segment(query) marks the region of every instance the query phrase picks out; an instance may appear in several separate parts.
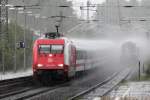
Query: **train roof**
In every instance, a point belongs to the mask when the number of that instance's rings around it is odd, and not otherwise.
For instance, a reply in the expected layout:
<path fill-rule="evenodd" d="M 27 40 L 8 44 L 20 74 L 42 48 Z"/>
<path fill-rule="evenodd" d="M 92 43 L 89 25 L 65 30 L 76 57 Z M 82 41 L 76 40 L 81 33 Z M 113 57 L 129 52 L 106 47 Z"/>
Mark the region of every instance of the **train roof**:
<path fill-rule="evenodd" d="M 61 44 L 70 43 L 74 43 L 72 41 L 65 37 L 61 37 L 53 39 L 45 38 L 46 37 L 42 37 L 36 40 L 39 45 L 40 43 L 44 44 L 42 43 L 47 44 L 51 44 L 49 43 L 54 44 Z"/>
<path fill-rule="evenodd" d="M 64 44 L 66 42 L 62 39 L 54 39 L 56 40 L 52 39 L 38 39 L 37 42 L 39 44 Z"/>

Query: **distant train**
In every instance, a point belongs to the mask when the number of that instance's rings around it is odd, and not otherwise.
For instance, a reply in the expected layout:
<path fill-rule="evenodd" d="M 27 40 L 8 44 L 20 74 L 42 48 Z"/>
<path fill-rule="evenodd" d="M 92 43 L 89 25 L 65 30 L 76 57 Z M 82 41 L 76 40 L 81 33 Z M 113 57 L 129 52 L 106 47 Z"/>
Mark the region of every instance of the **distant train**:
<path fill-rule="evenodd" d="M 72 77 L 74 77 L 77 72 L 85 72 L 85 71 L 93 69 L 97 67 L 98 66 L 92 64 L 97 64 L 98 62 L 94 56 L 94 52 L 96 51 L 89 50 L 79 49 L 72 41 L 65 37 L 57 36 L 54 34 L 51 33 L 47 34 L 46 32 L 45 37 L 37 39 L 34 43 L 33 48 L 33 66 L 32 64 L 33 70 L 33 75 L 35 79 L 45 83 L 49 82 L 52 79 L 63 79 L 68 80 Z"/>
<path fill-rule="evenodd" d="M 135 43 L 130 41 L 128 41 L 124 43 L 121 48 L 121 56 L 120 57 L 121 63 L 127 67 L 128 65 L 128 67 L 132 66 L 132 67 L 136 65 L 137 63 L 138 65 L 139 57 L 139 50 Z"/>

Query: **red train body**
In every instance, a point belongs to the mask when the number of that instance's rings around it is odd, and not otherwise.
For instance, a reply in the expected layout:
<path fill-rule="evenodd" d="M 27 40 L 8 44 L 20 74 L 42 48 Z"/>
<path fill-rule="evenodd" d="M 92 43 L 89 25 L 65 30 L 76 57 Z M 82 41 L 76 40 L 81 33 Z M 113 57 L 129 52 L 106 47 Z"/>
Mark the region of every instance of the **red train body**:
<path fill-rule="evenodd" d="M 93 66 L 94 61 L 92 60 L 92 56 L 91 51 L 78 49 L 76 47 L 73 43 L 73 42 L 69 40 L 66 38 L 61 37 L 61 38 L 50 39 L 46 38 L 37 39 L 34 44 L 33 49 L 33 74 L 36 79 L 41 81 L 44 82 L 44 81 L 47 82 L 48 80 L 55 79 L 68 79 L 71 77 L 75 76 L 76 73 L 80 71 L 84 71 L 95 68 L 97 66 Z"/>

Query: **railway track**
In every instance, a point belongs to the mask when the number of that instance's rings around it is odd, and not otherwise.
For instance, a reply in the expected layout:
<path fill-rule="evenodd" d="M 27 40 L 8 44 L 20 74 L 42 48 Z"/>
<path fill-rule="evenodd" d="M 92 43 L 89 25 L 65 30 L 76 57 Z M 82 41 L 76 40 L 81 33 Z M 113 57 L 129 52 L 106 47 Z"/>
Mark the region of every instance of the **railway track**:
<path fill-rule="evenodd" d="M 105 77 L 101 75 L 103 73 L 98 73 L 99 76 L 102 76 L 103 79 L 96 77 L 98 75 L 94 72 L 91 73 L 93 74 L 85 75 L 84 77 L 67 82 L 60 83 L 53 86 L 45 87 L 39 87 L 33 86 L 33 84 L 30 86 L 25 87 L 20 85 L 17 89 L 12 92 L 8 92 L 8 95 L 5 93 L 1 95 L 6 95 L 0 98 L 4 100 L 41 100 L 71 100 L 82 99 L 86 99 L 86 100 L 93 97 L 93 99 L 96 95 L 95 94 L 91 95 L 91 92 L 94 91 L 101 91 L 99 95 L 100 96 L 102 96 L 106 94 L 112 89 L 119 83 L 129 74 L 129 70 L 127 70 L 124 72 L 116 73 L 112 76 L 108 78 L 104 81 L 102 82 L 106 77 Z M 15 81 L 11 81 L 10 83 L 15 83 Z M 5 84 L 5 83 L 3 84 L 4 86 Z M 8 83 L 10 82 L 5 82 Z M 1 84 L 3 83 L 0 83 Z"/>
<path fill-rule="evenodd" d="M 90 88 L 83 91 L 68 99 L 69 100 L 94 100 L 95 97 L 99 97 L 99 98 L 106 95 L 108 93 L 113 89 L 122 81 L 127 78 L 127 77 L 130 73 L 130 69 L 127 69 L 121 72 L 117 73 L 116 73 L 112 76 L 108 78 L 102 82 L 99 83 Z"/>
<path fill-rule="evenodd" d="M 26 76 L 24 77 L 14 78 L 12 79 L 0 80 L 0 85 L 10 84 L 11 83 L 23 81 L 30 80 L 32 79 L 32 76 Z"/>
<path fill-rule="evenodd" d="M 9 99 L 14 100 L 66 100 L 71 99 L 71 98 L 76 96 L 77 95 L 79 94 L 77 93 L 82 93 L 82 92 L 87 90 L 88 89 L 89 89 L 97 84 L 98 84 L 107 78 L 109 77 L 107 76 L 112 76 L 112 75 L 115 72 L 108 73 L 110 74 L 105 75 L 97 70 L 96 71 L 89 73 L 88 74 L 88 75 L 83 76 L 68 82 L 55 85 L 56 86 L 42 87 L 38 87 L 31 89 L 27 91 L 21 92 L 20 93 L 18 92 L 17 94 L 11 95 L 5 98 L 2 99 L 5 100 L 11 100 Z M 105 72 L 104 68 L 103 71 Z M 117 75 L 119 73 L 115 74 Z M 117 76 L 113 76 L 114 77 L 116 77 Z M 74 100 L 73 98 L 72 100 Z M 107 70 L 106 71 L 107 73 Z M 110 78 L 111 79 L 112 77 Z"/>
<path fill-rule="evenodd" d="M 20 100 L 27 99 L 33 97 L 39 96 L 40 94 L 44 94 L 48 92 L 54 92 L 58 90 L 60 90 L 66 87 L 70 87 L 72 86 L 72 83 L 80 83 L 79 81 L 83 79 L 85 80 L 85 77 L 81 77 L 69 82 L 59 82 L 55 84 L 57 85 L 46 87 L 36 86 L 33 84 L 33 80 L 32 77 L 24 77 L 22 78 L 14 79 L 1 81 L 0 84 L 0 99 L 7 100 Z M 79 82 L 76 82 L 77 81 Z M 71 83 L 71 86 L 70 85 Z"/>
<path fill-rule="evenodd" d="M 52 90 L 46 91 L 48 92 L 41 93 L 37 95 L 27 98 L 24 99 L 27 100 L 69 100 L 67 99 L 72 100 L 74 100 L 74 97 L 77 95 L 79 94 L 77 93 L 82 93 L 82 92 L 87 90 L 88 89 L 89 89 L 97 84 L 101 82 L 103 82 L 101 81 L 105 79 L 104 78 L 107 78 L 103 76 L 104 77 L 103 79 L 102 79 L 96 76 L 99 74 L 103 74 L 101 73 L 95 74 L 97 73 L 93 72 L 92 75 L 86 76 L 82 79 L 81 80 L 79 79 L 74 80 L 70 82 L 69 83 L 69 84 L 63 86 Z M 113 76 L 114 78 L 117 74 Z M 93 75 L 95 76 L 92 76 Z M 76 97 L 75 99 L 76 100 Z"/>
<path fill-rule="evenodd" d="M 38 87 L 34 88 L 30 87 L 33 88 L 26 91 L 21 91 L 20 93 L 18 90 L 16 94 L 14 94 L 10 95 L 4 98 L 1 99 L 6 100 L 23 100 L 30 99 L 30 100 L 34 98 L 36 100 L 35 98 L 38 96 L 42 95 L 43 94 L 51 92 L 52 93 L 57 93 L 55 92 L 61 90 L 59 91 L 64 90 L 66 90 L 63 88 L 69 87 L 73 87 L 75 86 L 71 83 L 80 84 L 81 84 L 80 81 L 80 80 L 84 79 L 82 80 L 86 81 L 85 78 L 86 77 L 81 77 L 78 79 L 76 79 L 72 81 L 66 82 L 62 82 L 54 86 L 44 87 Z M 52 96 L 56 97 L 54 96 L 58 94 L 56 94 Z M 28 88 L 30 88 L 29 86 Z"/>
<path fill-rule="evenodd" d="M 29 85 L 30 87 L 33 83 L 33 79 L 32 76 L 26 76 L 28 77 L 23 77 L 12 79 L 4 80 L 0 81 L 0 99 L 11 95 L 16 94 L 19 92 L 29 91 L 27 90 L 31 89 L 31 86 L 29 89 Z"/>
<path fill-rule="evenodd" d="M 34 96 L 39 95 L 46 92 L 50 91 L 54 91 L 54 90 L 62 87 L 68 84 L 69 83 L 60 83 L 60 84 L 53 86 L 44 87 L 40 87 L 32 88 L 34 87 L 31 88 L 27 91 L 21 92 L 23 91 L 19 92 L 18 90 L 18 93 L 14 95 L 11 95 L 8 97 L 3 98 L 3 100 L 22 100 L 27 99 Z"/>
<path fill-rule="evenodd" d="M 33 82 L 34 81 L 32 76 L 27 76 L 29 77 L 24 77 L 12 79 L 0 81 L 0 99 L 7 100 L 21 100 L 26 99 L 33 96 L 49 91 L 51 91 L 55 89 L 59 88 L 66 85 L 67 84 L 69 83 L 64 83 L 63 81 L 61 82 L 56 82 L 53 84 L 52 85 L 52 86 L 45 87 L 41 85 L 38 85 Z"/>

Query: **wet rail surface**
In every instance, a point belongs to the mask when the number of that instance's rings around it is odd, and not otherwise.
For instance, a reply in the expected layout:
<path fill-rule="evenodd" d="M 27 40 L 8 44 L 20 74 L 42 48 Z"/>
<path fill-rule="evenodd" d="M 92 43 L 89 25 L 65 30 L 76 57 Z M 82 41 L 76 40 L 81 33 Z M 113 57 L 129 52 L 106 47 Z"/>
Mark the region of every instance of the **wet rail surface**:
<path fill-rule="evenodd" d="M 32 76 L 25 76 L 27 77 L 22 77 L 18 78 L 10 79 L 0 81 L 0 99 L 11 95 L 16 94 L 19 92 L 19 93 L 22 92 L 27 91 L 32 88 L 29 86 L 33 85 L 33 80 Z"/>
<path fill-rule="evenodd" d="M 36 99 L 41 100 L 66 100 L 70 97 L 86 89 L 87 88 L 91 87 L 93 85 L 98 82 L 99 79 L 96 77 L 94 76 L 96 75 L 92 76 L 88 75 L 90 76 L 86 76 L 84 77 L 83 75 L 83 78 L 76 79 L 72 81 L 69 82 L 63 86 L 59 88 L 57 88 L 53 90 L 48 91 L 39 95 L 34 96 L 29 98 L 25 98 L 27 99 L 30 100 L 28 99 L 33 100 L 38 100 Z"/>
<path fill-rule="evenodd" d="M 21 100 L 26 98 L 31 97 L 35 95 L 37 95 L 41 93 L 42 93 L 55 89 L 64 85 L 64 84 L 68 84 L 63 82 L 64 81 L 58 82 L 56 82 L 52 84 L 53 85 L 47 87 L 42 85 L 43 84 L 38 83 L 40 84 L 36 84 L 32 76 L 27 76 L 29 77 L 24 77 L 12 79 L 6 80 L 1 81 L 0 86 L 0 99 L 7 100 Z"/>
<path fill-rule="evenodd" d="M 99 83 L 100 82 L 102 82 L 106 77 L 107 79 L 108 75 L 105 76 L 104 73 L 98 73 L 95 71 L 96 72 L 92 72 L 91 74 L 86 75 L 81 78 L 73 80 L 67 83 L 61 87 L 50 90 L 43 93 L 41 93 L 37 95 L 35 95 L 31 97 L 24 98 L 22 99 L 29 100 L 38 100 L 36 99 L 41 100 L 67 100 L 72 97 L 81 92 L 86 90 Z M 109 74 L 109 76 L 111 75 L 113 75 L 111 74 L 113 73 Z"/>
<path fill-rule="evenodd" d="M 2 94 L 3 96 L 3 98 L 1 97 L 3 100 L 22 100 L 26 99 L 35 100 L 41 98 L 41 100 L 63 100 L 72 96 L 76 94 L 82 90 L 87 89 L 85 88 L 90 87 L 96 83 L 94 82 L 98 82 L 100 80 L 96 77 L 95 72 L 91 72 L 89 75 L 89 73 L 85 73 L 84 75 L 77 77 L 74 79 L 68 82 L 59 82 L 54 85 L 50 86 L 37 86 L 39 87 L 33 86 L 34 84 L 29 85 L 27 86 L 23 86 L 23 83 L 22 86 L 14 87 L 16 90 L 14 90 L 14 91 Z M 43 97 L 44 95 L 44 99 Z M 15 81 L 14 82 L 15 84 Z"/>
<path fill-rule="evenodd" d="M 99 98 L 107 94 L 108 93 L 115 87 L 130 74 L 130 69 L 125 69 L 124 71 L 118 72 L 117 72 L 113 75 L 109 77 L 105 80 L 104 81 L 97 84 L 88 89 L 85 90 L 70 98 L 67 100 L 93 100 L 98 97 Z"/>
<path fill-rule="evenodd" d="M 44 93 L 50 91 L 52 91 L 59 88 L 64 86 L 64 85 L 68 83 L 64 83 L 64 84 L 52 86 L 46 87 L 37 87 L 24 92 L 19 93 L 5 98 L 2 99 L 5 100 L 9 100 L 7 99 L 16 100 L 22 100 L 27 99 L 34 96 Z"/>
<path fill-rule="evenodd" d="M 32 85 L 30 86 L 28 86 L 25 88 L 25 87 L 20 90 L 22 90 L 26 89 L 27 88 L 30 88 L 25 91 L 21 91 L 21 92 L 17 91 L 15 92 L 17 93 L 13 94 L 12 93 L 6 97 L 2 99 L 4 100 L 8 100 L 9 99 L 14 100 L 18 100 L 27 99 L 33 97 L 38 96 L 38 95 L 43 93 L 44 94 L 48 92 L 51 92 L 65 87 L 69 87 L 70 85 L 71 84 L 75 82 L 76 81 L 78 81 L 80 83 L 79 81 L 85 78 L 84 76 L 87 76 L 86 75 L 80 76 L 80 78 L 78 78 L 78 77 L 73 80 L 74 81 L 65 82 L 61 81 L 63 82 L 56 82 L 56 84 L 51 86 L 40 86 L 36 87 Z M 6 95 L 5 92 L 4 95 Z"/>
<path fill-rule="evenodd" d="M 24 76 L 26 77 L 22 77 L 11 79 L 1 80 L 0 83 L 0 85 L 4 85 L 17 82 L 28 80 L 31 80 L 32 78 L 32 76 Z"/>
<path fill-rule="evenodd" d="M 56 84 L 53 86 L 43 87 L 35 87 L 35 84 L 33 87 L 33 83 L 31 86 L 24 87 L 22 84 L 21 89 L 19 89 L 20 87 L 17 89 L 16 88 L 16 93 L 10 95 L 2 99 L 5 100 L 37 100 L 66 100 L 72 97 L 81 92 L 82 92 L 103 81 L 110 76 L 112 76 L 116 71 L 116 69 L 110 69 L 106 68 L 106 66 L 110 66 L 113 64 L 109 65 L 106 65 L 109 63 L 105 63 L 105 64 L 100 66 L 99 70 L 93 71 L 95 72 L 87 73 L 84 75 L 78 77 L 68 82 Z M 17 90 L 22 90 L 21 92 Z M 119 70 L 118 68 L 117 66 L 117 70 Z"/>
<path fill-rule="evenodd" d="M 27 100 L 25 99 L 32 100 L 62 100 L 66 100 L 74 96 L 79 93 L 84 91 L 99 83 L 100 82 L 101 82 L 106 78 L 108 78 L 108 75 L 103 75 L 103 73 L 97 73 L 96 71 L 91 73 L 86 74 L 81 77 L 81 75 L 79 78 L 75 78 L 74 80 L 67 82 L 60 82 L 52 86 L 45 87 L 43 86 L 36 86 L 33 84 L 28 84 L 28 85 L 25 83 L 32 83 L 33 80 L 29 78 L 29 80 L 25 79 L 22 80 L 22 82 L 18 81 L 17 80 L 16 82 L 18 82 L 18 86 L 17 85 L 13 85 L 16 87 L 12 88 L 15 90 L 11 90 L 7 93 L 3 93 L 1 94 L 1 98 L 4 100 Z M 15 81 L 12 81 L 9 83 L 10 82 L 6 82 L 2 85 L 7 85 L 7 84 L 11 86 L 12 83 L 16 84 Z M 110 75 L 112 75 L 111 73 Z"/>

